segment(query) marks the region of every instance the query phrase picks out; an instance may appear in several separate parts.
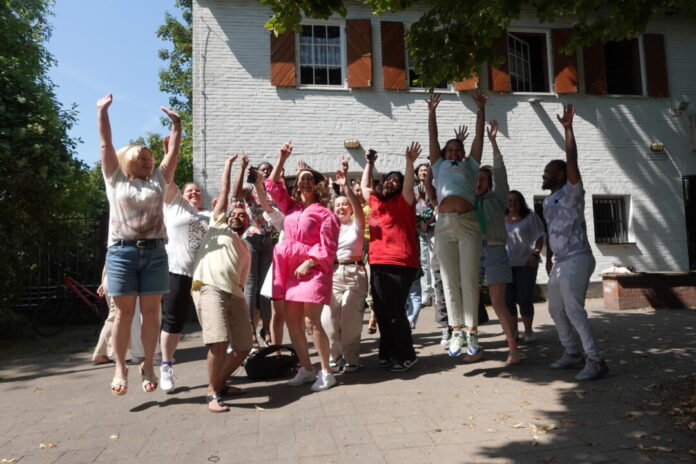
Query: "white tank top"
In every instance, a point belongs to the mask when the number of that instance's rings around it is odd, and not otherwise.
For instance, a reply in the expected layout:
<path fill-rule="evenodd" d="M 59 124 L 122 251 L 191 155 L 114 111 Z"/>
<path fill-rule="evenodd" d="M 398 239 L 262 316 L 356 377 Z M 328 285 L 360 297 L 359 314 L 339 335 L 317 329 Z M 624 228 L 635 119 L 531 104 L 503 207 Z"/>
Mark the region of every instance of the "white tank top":
<path fill-rule="evenodd" d="M 362 256 L 364 236 L 363 231 L 358 228 L 354 220 L 345 225 L 341 225 L 339 234 L 337 252 L 337 260 L 345 260 L 353 257 Z"/>

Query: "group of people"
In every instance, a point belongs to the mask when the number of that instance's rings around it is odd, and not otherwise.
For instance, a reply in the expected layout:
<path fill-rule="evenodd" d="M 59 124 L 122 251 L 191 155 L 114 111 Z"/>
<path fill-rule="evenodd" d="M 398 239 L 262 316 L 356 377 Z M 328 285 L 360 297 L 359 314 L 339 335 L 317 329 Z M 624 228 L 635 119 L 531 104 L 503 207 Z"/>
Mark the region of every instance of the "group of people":
<path fill-rule="evenodd" d="M 126 355 L 135 305 L 139 300 L 144 358 L 140 366 L 142 388 L 147 392 L 174 389 L 174 355 L 185 320 L 194 306 L 208 351 L 208 408 L 214 412 L 228 411 L 222 397 L 245 393 L 228 382 L 230 377 L 262 339 L 266 345 L 281 345 L 286 326 L 300 366 L 288 386 L 312 383 L 311 391 L 323 391 L 336 384 L 335 373 L 360 370 L 360 347 L 364 312 L 369 300 L 379 332 L 378 365 L 394 372 L 408 371 L 418 360 L 411 337 L 422 305 L 435 304 L 436 321 L 443 327 L 442 344 L 453 357 L 461 354 L 464 362 L 478 362 L 485 355 L 478 337 L 480 284 L 485 284 L 508 343 L 507 365 L 521 363 L 517 341 L 534 342 L 532 293 L 546 235 L 549 308 L 565 352 L 552 368 L 582 368 L 577 380 L 597 379 L 608 371 L 584 310 L 584 299 L 594 266 L 584 220 L 584 197 L 573 130 L 574 107 L 566 105 L 559 120 L 565 131 L 566 160 L 553 160 L 544 169 L 543 188 L 552 191 L 543 203 L 546 226 L 528 207 L 520 191 L 510 191 L 505 165 L 496 140 L 499 125 L 493 119 L 486 130 L 485 109 L 488 97 L 477 90 L 471 94 L 477 109 L 474 137 L 468 155 L 463 142 L 469 137 L 464 125 L 440 149 L 436 116 L 440 95 L 428 98 L 429 162 L 414 167 L 421 153 L 420 143 L 412 142 L 404 152 L 404 171 L 389 171 L 380 181 L 372 180 L 378 156 L 374 150 L 367 151 L 361 181 L 351 183 L 348 177 L 349 163 L 343 159 L 333 181 L 299 160 L 294 188 L 290 192 L 283 176 L 294 146 L 289 141 L 281 147 L 276 163 L 251 167 L 244 153 L 233 184 L 231 177 L 237 154 L 225 161 L 219 192 L 209 212 L 203 208 L 201 190 L 191 182 L 178 189 L 173 181 L 181 138 L 180 116 L 162 107 L 173 123 L 171 134 L 165 141 L 164 159 L 156 169 L 149 148 L 131 145 L 116 152 L 112 144 L 108 110 L 113 98 L 110 94 L 97 102 L 102 166 L 110 207 L 109 241 L 105 269 L 108 292 L 115 308 L 112 338 L 116 367 L 111 389 L 116 396 L 128 392 Z M 493 166 L 480 166 L 486 134 L 493 151 Z M 159 378 L 154 375 L 153 358 L 159 335 L 162 354 Z M 316 370 L 309 356 L 309 333 L 321 365 Z M 518 334 L 518 306 L 524 329 L 524 338 Z M 159 328 L 160 301 L 162 305 L 162 324 Z"/>

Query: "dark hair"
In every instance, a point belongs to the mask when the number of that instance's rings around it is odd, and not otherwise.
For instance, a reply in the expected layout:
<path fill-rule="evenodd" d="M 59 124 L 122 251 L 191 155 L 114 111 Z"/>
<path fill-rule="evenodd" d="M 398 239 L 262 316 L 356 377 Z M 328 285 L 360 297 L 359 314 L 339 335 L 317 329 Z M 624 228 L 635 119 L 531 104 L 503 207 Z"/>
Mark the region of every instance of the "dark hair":
<path fill-rule="evenodd" d="M 490 191 L 493 187 L 493 167 L 489 165 L 484 165 L 479 168 L 478 172 L 486 174 L 489 184 L 488 190 Z"/>
<path fill-rule="evenodd" d="M 391 176 L 396 176 L 399 180 L 400 184 L 400 188 L 389 197 L 390 198 L 396 195 L 396 194 L 400 194 L 403 188 L 404 179 L 404 175 L 399 171 L 390 171 L 383 176 L 382 180 L 382 184 Z M 384 197 L 382 198 L 388 198 L 386 197 L 382 196 Z M 383 192 L 382 195 L 384 195 Z"/>
<path fill-rule="evenodd" d="M 562 171 L 563 174 L 566 179 L 567 177 L 567 164 L 565 160 L 557 159 L 556 159 L 549 161 L 548 166 L 553 166 Z"/>
<path fill-rule="evenodd" d="M 466 150 L 464 144 L 460 139 L 455 138 L 447 141 L 441 150 L 440 154 L 443 159 L 444 157 L 446 152 L 449 144 L 452 143 L 459 143 L 461 146 L 462 150 L 466 155 Z"/>
<path fill-rule="evenodd" d="M 328 182 L 322 174 L 312 169 L 301 169 L 297 175 L 292 195 L 294 199 L 301 202 L 301 194 L 298 187 L 300 174 L 303 172 L 309 172 L 312 174 L 316 187 L 316 191 L 315 202 L 319 203 L 323 206 L 327 207 L 330 202 L 330 196 Z"/>
<path fill-rule="evenodd" d="M 429 168 L 430 167 L 429 163 L 421 163 L 414 169 L 414 173 L 416 178 L 418 177 L 418 171 L 423 167 Z"/>
<path fill-rule="evenodd" d="M 509 191 L 509 195 L 515 195 L 520 203 L 521 204 L 520 209 L 521 217 L 523 218 L 532 213 L 526 202 L 525 198 L 522 193 L 516 190 Z M 506 215 L 509 213 L 509 209 L 507 207 L 504 214 Z"/>
<path fill-rule="evenodd" d="M 262 162 L 258 165 L 257 169 L 260 170 L 263 166 L 267 165 L 273 169 L 273 165 L 269 162 L 266 161 Z"/>

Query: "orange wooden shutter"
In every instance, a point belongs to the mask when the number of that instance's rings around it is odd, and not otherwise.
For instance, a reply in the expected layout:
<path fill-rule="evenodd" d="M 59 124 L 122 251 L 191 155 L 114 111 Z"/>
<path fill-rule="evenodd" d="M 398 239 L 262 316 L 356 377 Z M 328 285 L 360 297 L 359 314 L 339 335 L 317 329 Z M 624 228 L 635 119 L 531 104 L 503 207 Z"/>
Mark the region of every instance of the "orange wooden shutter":
<path fill-rule="evenodd" d="M 401 90 L 406 89 L 406 72 L 404 34 L 404 27 L 402 22 L 382 21 L 381 26 L 382 58 L 383 88 L 390 89 Z"/>
<path fill-rule="evenodd" d="M 462 81 L 458 81 L 454 83 L 454 87 L 455 91 L 461 91 L 474 90 L 479 87 L 479 79 L 478 75 L 473 77 Z"/>
<path fill-rule="evenodd" d="M 296 83 L 295 43 L 295 32 L 291 30 L 277 36 L 271 31 L 271 84 L 275 86 L 283 86 L 294 87 Z"/>
<path fill-rule="evenodd" d="M 584 71 L 586 93 L 592 95 L 607 95 L 607 86 L 604 47 L 603 43 L 597 43 L 583 49 Z"/>
<path fill-rule="evenodd" d="M 645 58 L 645 64 L 647 80 L 647 92 L 649 96 L 656 97 L 669 97 L 666 60 L 664 38 L 663 34 L 643 34 L 643 42 Z"/>
<path fill-rule="evenodd" d="M 503 63 L 497 68 L 489 65 L 489 87 L 491 91 L 504 92 L 511 92 L 511 83 L 507 64 L 508 58 L 507 32 L 504 30 L 501 36 L 493 39 L 491 45 L 493 54 L 504 58 Z"/>
<path fill-rule="evenodd" d="M 568 44 L 572 36 L 573 29 L 553 29 L 551 35 L 552 49 L 553 53 L 554 87 L 556 93 L 573 93 L 578 92 L 578 80 L 577 61 L 575 51 L 570 56 L 560 51 L 560 49 Z"/>
<path fill-rule="evenodd" d="M 346 35 L 348 67 L 348 87 L 355 88 L 370 87 L 372 80 L 372 52 L 371 29 L 371 19 L 351 19 L 346 21 Z"/>

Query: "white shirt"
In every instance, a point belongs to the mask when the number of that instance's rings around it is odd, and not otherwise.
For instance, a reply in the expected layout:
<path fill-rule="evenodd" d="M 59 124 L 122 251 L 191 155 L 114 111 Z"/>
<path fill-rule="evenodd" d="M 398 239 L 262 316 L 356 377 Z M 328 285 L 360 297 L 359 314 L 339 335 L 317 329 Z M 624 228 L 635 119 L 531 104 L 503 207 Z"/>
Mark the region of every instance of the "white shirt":
<path fill-rule="evenodd" d="M 339 233 L 338 244 L 336 255 L 337 260 L 343 260 L 358 256 L 362 256 L 363 249 L 364 235 L 363 230 L 360 230 L 353 219 L 349 224 L 341 224 Z"/>
<path fill-rule="evenodd" d="M 164 219 L 169 240 L 165 247 L 168 255 L 169 272 L 192 277 L 195 257 L 207 230 L 211 212 L 207 211 L 199 211 L 185 200 L 178 189 L 170 203 L 164 203 Z"/>
<path fill-rule="evenodd" d="M 511 266 L 525 266 L 529 260 L 533 252 L 536 241 L 545 235 L 544 225 L 539 217 L 535 213 L 531 212 L 517 223 L 511 223 L 505 222 L 505 226 L 507 233 L 507 237 L 506 248 Z"/>
<path fill-rule="evenodd" d="M 167 237 L 163 214 L 164 193 L 166 186 L 166 182 L 160 168 L 155 169 L 152 175 L 147 180 L 137 179 L 129 179 L 118 166 L 109 179 L 104 175 L 107 196 L 109 203 L 109 234 L 108 245 L 111 246 L 121 239 L 129 240 L 140 239 L 166 239 Z"/>
<path fill-rule="evenodd" d="M 581 180 L 576 185 L 567 182 L 557 191 L 546 198 L 543 203 L 544 217 L 547 223 L 549 243 L 554 256 L 554 260 L 560 260 L 579 253 L 591 252 L 591 248 L 587 237 L 584 213 L 584 196 L 585 192 Z"/>

